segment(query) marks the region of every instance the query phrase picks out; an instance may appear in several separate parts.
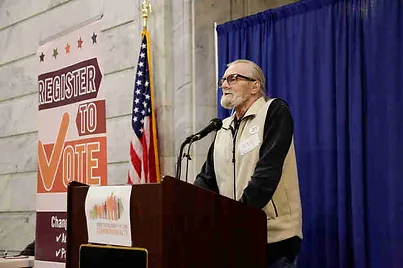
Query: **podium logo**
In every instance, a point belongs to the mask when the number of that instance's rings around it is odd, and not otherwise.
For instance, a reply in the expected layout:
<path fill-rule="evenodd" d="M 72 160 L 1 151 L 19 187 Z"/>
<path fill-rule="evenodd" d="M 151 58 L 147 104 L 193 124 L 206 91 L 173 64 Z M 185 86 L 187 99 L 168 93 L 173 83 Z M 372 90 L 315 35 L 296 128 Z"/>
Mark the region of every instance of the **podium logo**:
<path fill-rule="evenodd" d="M 109 220 L 116 221 L 120 219 L 124 210 L 121 198 L 117 198 L 112 192 L 106 199 L 105 201 L 100 204 L 96 204 L 90 209 L 89 214 L 90 219 L 104 219 Z"/>

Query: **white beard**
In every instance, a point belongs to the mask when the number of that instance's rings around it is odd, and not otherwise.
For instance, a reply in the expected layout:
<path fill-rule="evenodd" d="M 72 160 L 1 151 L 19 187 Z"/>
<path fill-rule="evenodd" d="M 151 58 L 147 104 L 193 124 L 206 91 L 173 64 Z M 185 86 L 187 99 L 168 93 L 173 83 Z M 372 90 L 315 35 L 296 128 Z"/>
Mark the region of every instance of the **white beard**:
<path fill-rule="evenodd" d="M 243 103 L 246 99 L 245 94 L 238 94 L 234 92 L 229 92 L 232 94 L 226 95 L 223 94 L 220 102 L 222 107 L 223 107 L 226 109 L 232 109 Z"/>

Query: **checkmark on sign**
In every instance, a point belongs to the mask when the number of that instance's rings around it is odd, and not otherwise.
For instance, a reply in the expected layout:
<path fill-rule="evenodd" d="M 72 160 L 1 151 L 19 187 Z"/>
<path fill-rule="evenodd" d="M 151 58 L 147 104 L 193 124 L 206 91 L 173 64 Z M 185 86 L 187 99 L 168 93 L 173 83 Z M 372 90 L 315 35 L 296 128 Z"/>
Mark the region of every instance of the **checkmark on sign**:
<path fill-rule="evenodd" d="M 47 158 L 44 147 L 41 140 L 38 141 L 38 166 L 41 179 L 44 187 L 46 191 L 50 191 L 52 189 L 56 176 L 57 171 L 61 158 L 68 128 L 69 122 L 69 113 L 64 113 L 61 122 L 58 134 L 49 159 Z"/>
<path fill-rule="evenodd" d="M 59 242 L 61 237 L 62 237 L 62 234 L 61 234 L 57 236 L 56 237 L 56 242 Z"/>

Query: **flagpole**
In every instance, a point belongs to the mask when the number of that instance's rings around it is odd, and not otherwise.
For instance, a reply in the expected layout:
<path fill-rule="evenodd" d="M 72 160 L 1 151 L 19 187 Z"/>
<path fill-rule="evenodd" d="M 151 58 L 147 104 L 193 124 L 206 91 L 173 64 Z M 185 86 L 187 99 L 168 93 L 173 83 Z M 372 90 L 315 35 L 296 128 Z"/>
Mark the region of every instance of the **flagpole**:
<path fill-rule="evenodd" d="M 153 110 L 151 115 L 152 117 L 152 127 L 154 135 L 153 136 L 153 140 L 155 151 L 156 175 L 157 182 L 160 182 L 161 179 L 160 174 L 159 157 L 158 146 L 157 129 L 156 122 L 155 109 L 154 90 L 152 74 L 151 53 L 151 44 L 149 34 L 147 29 L 148 23 L 148 16 L 152 11 L 152 7 L 149 0 L 144 0 L 142 4 L 142 10 L 141 8 L 142 16 L 144 21 L 143 26 L 143 31 L 142 36 L 145 36 L 147 41 L 147 55 L 149 67 L 150 94 L 151 96 L 151 105 Z"/>
<path fill-rule="evenodd" d="M 149 0 L 144 0 L 142 4 L 142 9 L 141 9 L 143 20 L 144 20 L 143 29 L 147 29 L 148 17 L 149 15 L 152 11 L 152 7 Z"/>

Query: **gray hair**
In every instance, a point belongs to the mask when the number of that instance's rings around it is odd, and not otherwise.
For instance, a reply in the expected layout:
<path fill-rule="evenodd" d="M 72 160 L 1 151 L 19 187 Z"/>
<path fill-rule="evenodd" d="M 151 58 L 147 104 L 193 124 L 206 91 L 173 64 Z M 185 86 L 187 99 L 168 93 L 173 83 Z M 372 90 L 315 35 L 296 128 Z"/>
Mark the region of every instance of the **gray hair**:
<path fill-rule="evenodd" d="M 252 61 L 243 59 L 239 59 L 227 64 L 227 67 L 229 67 L 235 64 L 244 63 L 242 64 L 247 64 L 251 67 L 250 70 L 250 77 L 260 82 L 260 86 L 259 91 L 261 96 L 266 97 L 265 86 L 265 78 L 264 74 L 262 70 L 257 64 Z"/>

